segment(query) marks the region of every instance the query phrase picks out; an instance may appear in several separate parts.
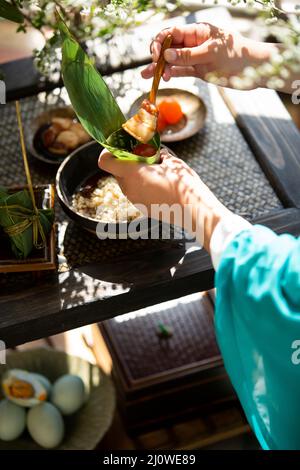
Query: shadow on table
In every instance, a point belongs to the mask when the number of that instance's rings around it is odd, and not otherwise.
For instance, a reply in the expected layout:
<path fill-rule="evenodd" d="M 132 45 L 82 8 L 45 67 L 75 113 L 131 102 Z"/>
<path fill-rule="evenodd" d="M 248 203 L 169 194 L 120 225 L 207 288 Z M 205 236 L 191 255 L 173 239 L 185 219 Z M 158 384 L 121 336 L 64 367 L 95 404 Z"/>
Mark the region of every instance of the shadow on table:
<path fill-rule="evenodd" d="M 134 240 L 129 238 L 124 240 L 112 239 L 99 240 L 96 235 L 83 230 L 73 222 L 69 222 L 66 228 L 63 239 L 60 245 L 60 265 L 59 269 L 61 272 L 76 268 L 77 272 L 82 272 L 97 279 L 129 285 L 138 284 L 149 282 L 154 273 L 156 277 L 172 269 L 184 255 L 186 251 L 186 243 L 185 239 L 142 239 Z"/>

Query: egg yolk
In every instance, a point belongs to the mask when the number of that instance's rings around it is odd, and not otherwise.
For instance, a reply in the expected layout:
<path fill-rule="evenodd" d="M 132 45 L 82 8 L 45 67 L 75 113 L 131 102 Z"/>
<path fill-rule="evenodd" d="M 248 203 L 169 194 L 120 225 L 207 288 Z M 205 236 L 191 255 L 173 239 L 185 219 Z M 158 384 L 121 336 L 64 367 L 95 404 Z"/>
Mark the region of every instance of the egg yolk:
<path fill-rule="evenodd" d="M 9 387 L 10 396 L 12 396 L 16 398 L 32 398 L 34 395 L 34 390 L 33 386 L 29 383 L 24 381 L 15 379 L 11 385 Z"/>
<path fill-rule="evenodd" d="M 167 124 L 175 124 L 179 122 L 182 118 L 183 117 L 183 113 L 180 105 L 175 99 L 171 98 L 167 98 L 163 100 L 159 103 L 158 109 L 159 107 L 159 113 L 164 120 L 165 120 Z"/>

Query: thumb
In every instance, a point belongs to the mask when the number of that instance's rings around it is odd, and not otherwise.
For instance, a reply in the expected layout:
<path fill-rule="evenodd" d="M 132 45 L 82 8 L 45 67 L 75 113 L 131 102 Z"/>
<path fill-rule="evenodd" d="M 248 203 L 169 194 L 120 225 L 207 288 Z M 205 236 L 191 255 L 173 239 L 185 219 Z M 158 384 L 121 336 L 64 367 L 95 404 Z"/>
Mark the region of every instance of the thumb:
<path fill-rule="evenodd" d="M 167 49 L 164 53 L 164 58 L 169 64 L 183 66 L 192 66 L 207 63 L 211 58 L 211 52 L 208 48 L 208 45 L 205 43 L 199 46 L 188 48 L 173 48 Z"/>
<path fill-rule="evenodd" d="M 126 171 L 126 164 L 112 155 L 108 150 L 104 149 L 103 149 L 99 157 L 98 161 L 98 165 L 100 169 L 104 170 L 104 171 L 113 175 L 116 177 L 123 177 L 123 175 Z"/>
<path fill-rule="evenodd" d="M 107 150 L 105 148 L 101 153 L 98 160 L 98 164 L 99 168 L 111 174 L 117 178 L 117 179 L 121 178 L 125 178 L 129 176 L 139 169 L 144 164 L 130 161 L 126 161 L 117 158 Z"/>

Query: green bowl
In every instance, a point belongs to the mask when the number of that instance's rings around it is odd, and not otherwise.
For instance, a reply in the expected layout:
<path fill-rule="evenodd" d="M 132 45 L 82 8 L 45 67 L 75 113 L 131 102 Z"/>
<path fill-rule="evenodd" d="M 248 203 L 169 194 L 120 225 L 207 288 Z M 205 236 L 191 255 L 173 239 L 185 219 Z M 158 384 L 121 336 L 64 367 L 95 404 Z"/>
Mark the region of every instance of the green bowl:
<path fill-rule="evenodd" d="M 65 424 L 65 435 L 61 445 L 56 449 L 65 450 L 91 450 L 95 448 L 111 425 L 115 407 L 115 394 L 113 384 L 109 376 L 105 375 L 103 371 L 97 366 L 90 363 L 78 357 L 71 356 L 63 352 L 45 348 L 41 348 L 20 352 L 12 352 L 7 355 L 7 365 L 0 365 L 0 381 L 5 372 L 9 369 L 16 368 L 45 375 L 52 383 L 61 376 L 65 374 L 74 374 L 80 376 L 84 382 L 87 392 L 87 400 L 80 410 L 71 416 L 63 417 Z M 7 442 L 0 440 L 0 450 L 38 450 L 42 449 L 39 445 L 34 442 L 27 431 L 24 431 L 23 435 L 19 438 L 13 441 Z"/>

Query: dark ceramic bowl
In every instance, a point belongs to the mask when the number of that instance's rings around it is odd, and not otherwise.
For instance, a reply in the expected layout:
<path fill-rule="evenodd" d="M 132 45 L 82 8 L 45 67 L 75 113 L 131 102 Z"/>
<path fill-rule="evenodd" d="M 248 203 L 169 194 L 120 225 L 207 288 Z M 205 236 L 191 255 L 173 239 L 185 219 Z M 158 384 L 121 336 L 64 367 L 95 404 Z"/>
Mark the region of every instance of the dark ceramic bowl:
<path fill-rule="evenodd" d="M 89 142 L 75 151 L 68 157 L 64 161 L 59 168 L 56 177 L 56 189 L 59 200 L 66 214 L 83 228 L 96 234 L 101 238 L 127 238 L 129 230 L 129 223 L 125 222 L 113 223 L 102 222 L 87 216 L 82 215 L 75 210 L 72 205 L 72 196 L 84 187 L 86 182 L 92 178 L 100 177 L 109 175 L 98 168 L 98 159 L 102 149 L 101 145 L 96 142 Z M 150 219 L 144 217 L 137 219 L 140 225 L 139 233 L 148 232 L 150 228 Z M 151 228 L 157 223 L 151 220 Z"/>

